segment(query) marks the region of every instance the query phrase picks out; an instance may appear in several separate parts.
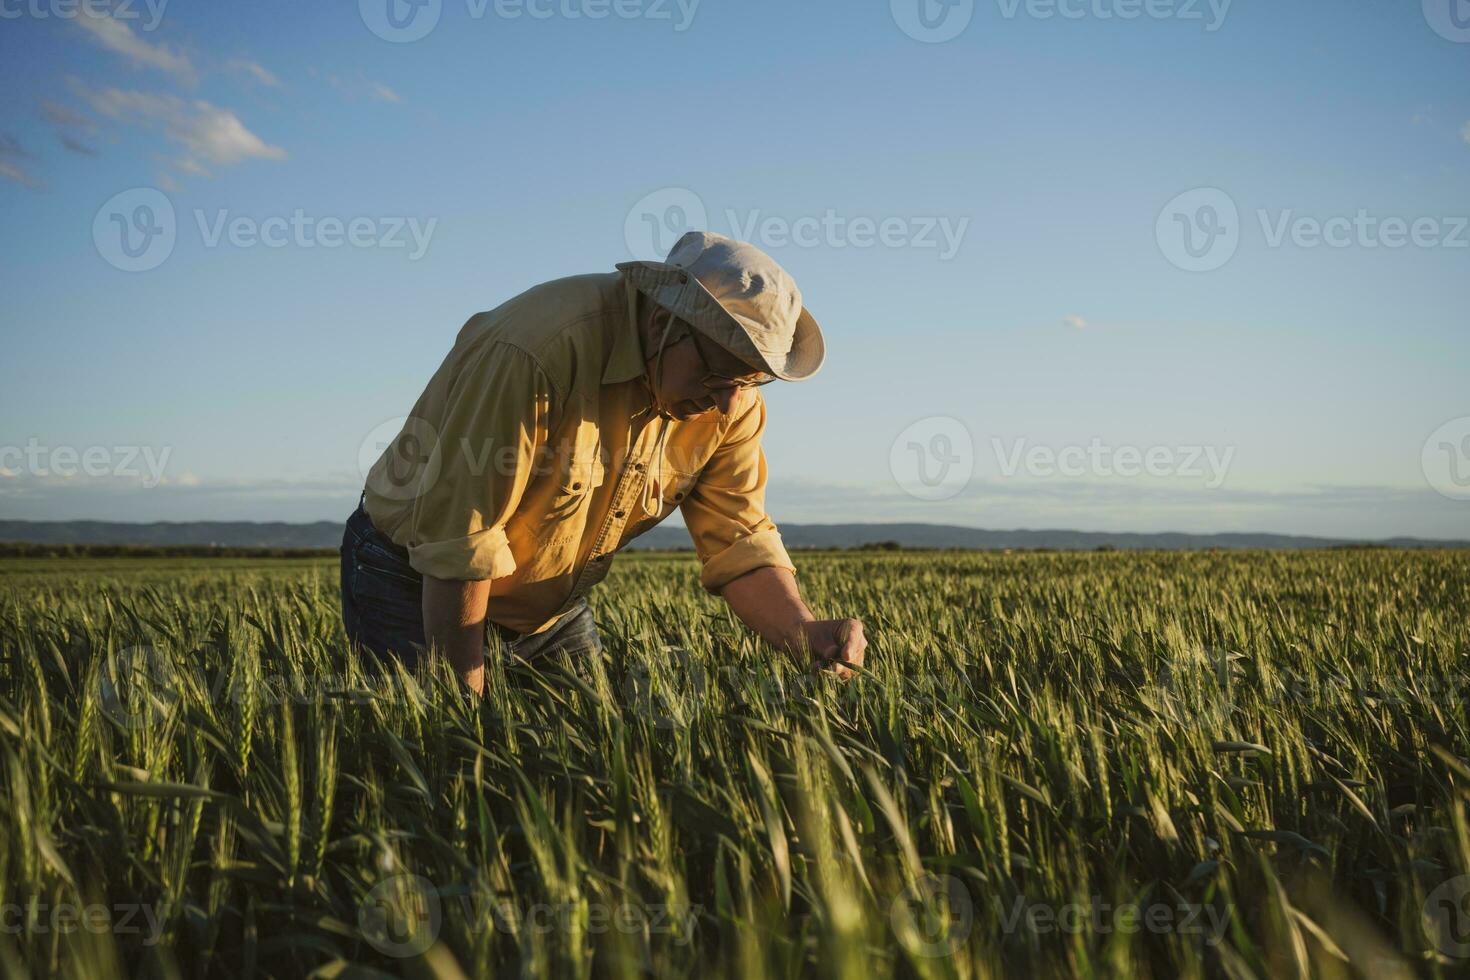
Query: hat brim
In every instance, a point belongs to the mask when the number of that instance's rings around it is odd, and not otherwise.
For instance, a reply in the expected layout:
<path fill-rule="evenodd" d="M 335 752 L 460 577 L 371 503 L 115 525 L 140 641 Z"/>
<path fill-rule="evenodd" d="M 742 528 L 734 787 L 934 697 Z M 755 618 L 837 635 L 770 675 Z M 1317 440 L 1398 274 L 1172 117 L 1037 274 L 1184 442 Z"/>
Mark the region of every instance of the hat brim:
<path fill-rule="evenodd" d="M 802 381 L 816 374 L 825 360 L 825 341 L 819 325 L 808 309 L 803 306 L 794 329 L 790 351 L 782 353 L 760 350 L 741 322 L 741 318 L 725 307 L 697 278 L 681 268 L 662 262 L 645 260 L 620 263 L 616 265 L 642 293 L 696 327 L 735 356 L 783 381 Z"/>

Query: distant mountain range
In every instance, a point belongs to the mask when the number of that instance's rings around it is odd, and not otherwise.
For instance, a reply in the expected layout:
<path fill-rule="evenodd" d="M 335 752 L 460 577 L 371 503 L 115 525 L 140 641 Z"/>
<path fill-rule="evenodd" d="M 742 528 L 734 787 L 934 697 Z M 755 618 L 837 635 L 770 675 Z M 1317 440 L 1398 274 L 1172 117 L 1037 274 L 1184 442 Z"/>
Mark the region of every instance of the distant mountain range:
<path fill-rule="evenodd" d="M 1379 540 L 1329 538 L 1260 533 L 1232 533 L 1216 534 L 1089 532 L 1066 530 L 997 530 L 919 523 L 893 524 L 781 524 L 782 537 L 789 548 L 844 548 L 891 543 L 910 548 L 1095 550 L 1101 548 L 1166 550 L 1221 549 L 1256 549 L 1287 550 L 1369 544 L 1399 548 L 1470 547 L 1470 541 L 1440 541 L 1401 537 Z M 234 548 L 337 548 L 343 535 L 341 523 L 172 522 L 132 523 L 89 521 L 48 522 L 0 520 L 0 542 L 57 545 L 203 546 Z M 692 547 L 686 530 L 679 526 L 663 526 L 644 534 L 632 545 L 637 548 L 675 549 Z"/>

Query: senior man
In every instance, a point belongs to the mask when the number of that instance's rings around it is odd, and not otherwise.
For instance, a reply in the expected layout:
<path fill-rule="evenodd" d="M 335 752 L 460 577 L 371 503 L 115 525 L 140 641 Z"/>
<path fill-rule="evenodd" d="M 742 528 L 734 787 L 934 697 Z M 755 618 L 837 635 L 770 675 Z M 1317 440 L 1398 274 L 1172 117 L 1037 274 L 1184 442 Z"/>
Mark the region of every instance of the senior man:
<path fill-rule="evenodd" d="M 579 653 L 602 647 L 585 596 L 606 574 L 616 551 L 679 508 L 694 541 L 704 589 L 721 597 L 746 625 L 772 644 L 846 678 L 864 662 L 865 638 L 856 619 L 816 619 L 800 596 L 789 557 L 763 503 L 768 470 L 760 444 L 766 417 L 760 385 L 809 378 L 825 359 L 822 335 L 789 274 L 758 248 L 710 232 L 682 235 L 664 262 L 622 262 L 613 273 L 574 276 L 542 284 L 467 322 L 400 431 L 369 472 L 360 508 L 348 519 L 340 564 L 344 623 L 350 638 L 377 657 L 399 657 L 412 667 L 427 649 L 443 653 L 471 689 L 482 691 L 486 651 L 530 660 L 556 647 Z"/>

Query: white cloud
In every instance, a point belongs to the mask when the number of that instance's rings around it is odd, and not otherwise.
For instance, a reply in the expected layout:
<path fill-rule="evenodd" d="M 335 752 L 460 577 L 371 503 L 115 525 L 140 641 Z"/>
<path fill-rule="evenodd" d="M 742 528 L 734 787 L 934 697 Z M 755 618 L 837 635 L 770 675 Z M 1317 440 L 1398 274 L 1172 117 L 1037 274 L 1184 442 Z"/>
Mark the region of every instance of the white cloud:
<path fill-rule="evenodd" d="M 1087 321 L 1079 315 L 1073 314 L 1064 317 L 1062 323 L 1066 326 L 1078 329 L 1084 329 L 1087 325 Z"/>
<path fill-rule="evenodd" d="M 346 78 L 333 74 L 328 74 L 325 79 L 335 89 L 351 100 L 365 97 L 392 104 L 401 104 L 405 101 L 400 94 L 386 84 L 372 80 L 359 73 L 355 76 Z"/>
<path fill-rule="evenodd" d="M 38 102 L 38 107 L 43 117 L 56 125 L 78 129 L 90 132 L 96 129 L 95 123 L 83 114 L 67 106 L 49 99 L 41 98 Z"/>
<path fill-rule="evenodd" d="M 1464 143 L 1470 144 L 1470 121 L 1467 121 L 1462 129 L 1460 133 L 1461 138 Z"/>
<path fill-rule="evenodd" d="M 125 57 L 136 67 L 147 67 L 169 72 L 186 81 L 192 82 L 195 78 L 195 70 L 188 57 L 161 44 L 152 44 L 139 37 L 128 24 L 111 16 L 84 15 L 75 18 L 75 22 L 90 34 L 98 44 Z"/>
<path fill-rule="evenodd" d="M 63 132 L 58 135 L 59 140 L 64 148 L 79 155 L 94 157 L 99 156 L 99 152 L 93 147 L 79 140 L 67 133 Z"/>
<path fill-rule="evenodd" d="M 45 186 L 43 181 L 29 173 L 19 161 L 35 159 L 33 155 L 22 146 L 17 139 L 7 134 L 0 134 L 0 178 L 6 179 L 32 189 L 41 189 Z"/>
<path fill-rule="evenodd" d="M 34 177 L 16 165 L 4 159 L 0 159 L 0 177 L 15 182 L 32 189 L 41 189 L 44 185 L 39 179 Z"/>
<path fill-rule="evenodd" d="M 281 87 L 282 84 L 277 76 L 258 63 L 245 58 L 236 58 L 228 61 L 225 67 L 258 83 L 272 88 Z"/>
<path fill-rule="evenodd" d="M 201 175 L 208 174 L 206 164 L 226 166 L 254 158 L 280 160 L 288 156 L 284 149 L 267 143 L 248 129 L 232 111 L 201 100 L 185 100 L 176 96 L 110 88 L 91 90 L 74 81 L 73 87 L 94 111 L 107 118 L 160 130 L 168 140 L 182 147 L 185 152 L 174 164 L 184 172 Z"/>

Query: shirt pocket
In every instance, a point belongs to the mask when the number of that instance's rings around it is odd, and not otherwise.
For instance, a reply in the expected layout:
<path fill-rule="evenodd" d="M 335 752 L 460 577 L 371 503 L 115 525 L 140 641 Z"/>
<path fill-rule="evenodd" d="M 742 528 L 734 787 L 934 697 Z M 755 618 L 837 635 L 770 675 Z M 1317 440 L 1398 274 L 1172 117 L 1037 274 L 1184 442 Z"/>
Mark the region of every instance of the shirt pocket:
<path fill-rule="evenodd" d="M 666 465 L 662 473 L 662 485 L 658 488 L 656 512 L 650 510 L 652 492 L 646 485 L 635 512 L 639 518 L 628 527 L 622 537 L 623 544 L 656 526 L 678 509 L 694 490 L 699 477 L 699 472 L 680 468 L 671 468 Z M 660 475 L 656 471 L 649 474 L 649 481 Z"/>
<path fill-rule="evenodd" d="M 605 466 L 599 453 L 595 453 L 573 460 L 564 472 L 558 474 L 548 510 L 548 517 L 555 521 L 571 520 L 582 512 L 594 489 L 601 486 L 605 479 Z"/>

